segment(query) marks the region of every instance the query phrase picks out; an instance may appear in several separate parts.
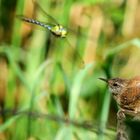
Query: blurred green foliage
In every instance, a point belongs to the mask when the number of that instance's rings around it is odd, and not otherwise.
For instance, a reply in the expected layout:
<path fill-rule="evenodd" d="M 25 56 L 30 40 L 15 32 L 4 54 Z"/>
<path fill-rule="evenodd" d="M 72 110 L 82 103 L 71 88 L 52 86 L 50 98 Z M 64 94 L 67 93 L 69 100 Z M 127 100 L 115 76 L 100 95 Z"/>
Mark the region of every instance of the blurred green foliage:
<path fill-rule="evenodd" d="M 140 45 L 139 35 L 134 33 L 128 36 L 124 32 L 124 19 L 126 12 L 128 1 L 118 2 L 98 0 L 81 1 L 47 0 L 40 0 L 39 3 L 49 14 L 71 30 L 66 39 L 57 38 L 48 31 L 41 31 L 37 29 L 31 29 L 32 24 L 23 24 L 23 22 L 15 18 L 16 15 L 25 15 L 30 17 L 35 16 L 33 17 L 46 22 L 50 21 L 37 9 L 32 10 L 34 6 L 32 0 L 28 1 L 22 0 L 12 0 L 8 1 L 2 0 L 0 2 L 0 89 L 0 113 L 1 111 L 0 139 L 5 140 L 26 140 L 70 140 L 74 139 L 79 140 L 90 140 L 95 139 L 102 140 L 104 139 L 109 140 L 115 138 L 116 122 L 116 114 L 117 108 L 113 100 L 111 103 L 111 96 L 105 84 L 98 80 L 99 77 L 130 76 L 130 71 L 134 71 L 131 75 L 137 74 L 130 65 L 127 70 L 123 74 L 123 68 L 129 64 L 129 58 L 132 55 L 130 50 L 138 52 Z M 75 50 L 80 56 L 79 60 L 74 56 Z M 85 61 L 84 67 L 81 67 L 81 60 Z"/>

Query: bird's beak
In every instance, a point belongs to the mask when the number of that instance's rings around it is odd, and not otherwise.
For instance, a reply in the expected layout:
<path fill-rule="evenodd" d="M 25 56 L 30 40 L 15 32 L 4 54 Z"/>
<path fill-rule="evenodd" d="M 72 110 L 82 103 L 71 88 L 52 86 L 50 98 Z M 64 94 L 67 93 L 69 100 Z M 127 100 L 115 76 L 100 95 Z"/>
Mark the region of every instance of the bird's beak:
<path fill-rule="evenodd" d="M 106 82 L 107 83 L 108 83 L 108 79 L 102 78 L 98 78 L 101 80 Z"/>

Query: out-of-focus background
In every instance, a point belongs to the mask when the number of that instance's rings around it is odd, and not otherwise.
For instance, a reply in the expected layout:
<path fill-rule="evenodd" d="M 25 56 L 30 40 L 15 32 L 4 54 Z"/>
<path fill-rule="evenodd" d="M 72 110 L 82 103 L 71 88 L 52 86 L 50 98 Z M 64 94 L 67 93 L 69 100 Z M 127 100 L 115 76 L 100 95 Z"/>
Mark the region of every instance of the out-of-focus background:
<path fill-rule="evenodd" d="M 57 38 L 48 30 L 23 21 L 16 18 L 16 15 L 23 15 L 46 23 L 54 24 L 50 17 L 35 6 L 34 0 L 0 0 L 0 140 L 88 140 L 104 140 L 102 139 L 111 140 L 115 138 L 116 130 L 116 113 L 118 109 L 116 104 L 108 90 L 106 84 L 98 79 L 100 77 L 106 78 L 117 77 L 130 78 L 140 74 L 140 24 L 140 1 L 138 0 L 52 0 L 36 0 L 43 9 L 59 23 L 68 29 L 68 34 L 66 38 Z"/>

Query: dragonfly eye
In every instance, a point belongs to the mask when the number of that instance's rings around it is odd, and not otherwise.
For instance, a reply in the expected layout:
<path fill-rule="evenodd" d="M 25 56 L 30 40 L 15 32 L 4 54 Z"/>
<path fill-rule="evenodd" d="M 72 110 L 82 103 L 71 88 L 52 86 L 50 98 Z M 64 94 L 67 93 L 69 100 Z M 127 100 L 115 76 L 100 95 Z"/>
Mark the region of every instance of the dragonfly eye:
<path fill-rule="evenodd" d="M 67 31 L 66 30 L 62 30 L 61 35 L 61 37 L 66 37 L 67 33 Z"/>
<path fill-rule="evenodd" d="M 53 30 L 57 32 L 61 29 L 60 28 L 57 24 L 56 27 L 55 25 Z"/>
<path fill-rule="evenodd" d="M 59 25 L 59 29 L 63 29 L 63 26 L 61 25 Z"/>
<path fill-rule="evenodd" d="M 113 86 L 116 87 L 119 85 L 117 83 L 113 83 Z"/>

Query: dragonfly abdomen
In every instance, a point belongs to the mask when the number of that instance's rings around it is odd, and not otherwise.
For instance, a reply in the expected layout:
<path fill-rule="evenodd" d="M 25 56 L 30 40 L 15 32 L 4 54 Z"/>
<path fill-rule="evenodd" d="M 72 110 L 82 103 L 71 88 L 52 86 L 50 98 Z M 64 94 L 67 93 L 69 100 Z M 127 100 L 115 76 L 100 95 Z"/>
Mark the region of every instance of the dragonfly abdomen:
<path fill-rule="evenodd" d="M 50 30 L 52 28 L 50 26 L 41 22 L 37 20 L 26 17 L 22 16 L 19 16 L 17 17 L 24 21 L 30 23 L 38 25 L 46 28 Z"/>

